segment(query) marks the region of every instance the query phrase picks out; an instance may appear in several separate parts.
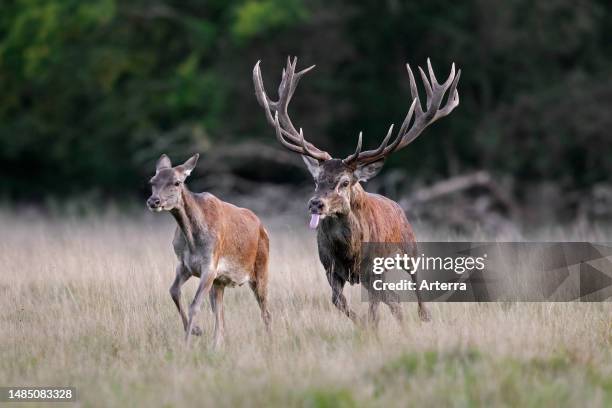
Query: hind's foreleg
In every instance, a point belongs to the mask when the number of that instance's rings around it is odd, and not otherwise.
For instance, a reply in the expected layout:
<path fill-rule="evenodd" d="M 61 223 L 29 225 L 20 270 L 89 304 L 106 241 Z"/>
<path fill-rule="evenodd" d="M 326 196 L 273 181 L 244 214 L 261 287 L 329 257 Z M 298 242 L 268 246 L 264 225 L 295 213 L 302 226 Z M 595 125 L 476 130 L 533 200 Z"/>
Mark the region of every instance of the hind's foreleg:
<path fill-rule="evenodd" d="M 177 308 L 181 318 L 184 330 L 186 331 L 188 324 L 188 320 L 184 310 L 182 306 L 181 299 L 181 291 L 182 287 L 187 280 L 192 276 L 182 264 L 181 264 L 177 266 L 175 279 L 169 290 L 171 297 Z M 197 326 L 193 326 L 191 333 L 198 336 L 202 334 L 202 330 Z"/>
<path fill-rule="evenodd" d="M 200 309 L 205 296 L 208 294 L 214 281 L 216 273 L 210 271 L 209 262 L 203 262 L 203 264 L 200 268 L 200 281 L 193 300 L 189 308 L 188 321 L 185 340 L 189 345 L 190 335 L 193 331 L 195 318 Z"/>

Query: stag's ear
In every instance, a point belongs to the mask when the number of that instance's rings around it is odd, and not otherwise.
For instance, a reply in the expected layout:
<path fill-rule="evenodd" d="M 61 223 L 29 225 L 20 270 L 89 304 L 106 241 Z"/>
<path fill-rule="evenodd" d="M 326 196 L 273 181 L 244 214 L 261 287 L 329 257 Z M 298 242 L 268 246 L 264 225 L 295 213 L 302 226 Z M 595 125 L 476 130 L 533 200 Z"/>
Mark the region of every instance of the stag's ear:
<path fill-rule="evenodd" d="M 158 160 L 156 164 L 156 171 L 158 171 L 162 169 L 171 168 L 172 166 L 170 158 L 165 154 L 162 154 L 160 158 Z"/>
<path fill-rule="evenodd" d="M 193 170 L 196 166 L 199 156 L 197 152 L 195 155 L 194 155 L 183 164 L 177 167 L 177 170 L 181 171 L 183 173 L 185 177 L 189 176 Z"/>
<path fill-rule="evenodd" d="M 320 166 L 319 161 L 315 159 L 308 156 L 302 155 L 303 160 L 305 163 L 309 171 L 315 180 L 317 179 L 319 174 L 320 174 Z"/>
<path fill-rule="evenodd" d="M 381 159 L 372 163 L 358 167 L 353 173 L 355 177 L 358 181 L 366 181 L 378 174 L 378 173 L 382 168 L 384 163 L 384 159 Z"/>

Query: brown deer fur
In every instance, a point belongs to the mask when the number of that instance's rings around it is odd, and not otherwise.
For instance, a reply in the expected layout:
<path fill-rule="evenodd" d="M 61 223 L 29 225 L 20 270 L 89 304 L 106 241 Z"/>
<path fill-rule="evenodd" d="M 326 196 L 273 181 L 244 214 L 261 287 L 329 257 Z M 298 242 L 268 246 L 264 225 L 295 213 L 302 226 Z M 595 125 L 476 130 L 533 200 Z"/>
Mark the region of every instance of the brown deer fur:
<path fill-rule="evenodd" d="M 222 201 L 209 193 L 191 193 L 183 182 L 196 165 L 198 155 L 194 156 L 181 166 L 171 167 L 170 161 L 164 154 L 158 162 L 155 176 L 151 180 L 152 194 L 147 203 L 150 209 L 155 212 L 166 210 L 172 214 L 178 224 L 173 241 L 174 250 L 179 262 L 177 267 L 175 280 L 170 289 L 170 294 L 180 314 L 188 342 L 191 334 L 201 335 L 201 329 L 194 324 L 194 320 L 207 293 L 210 293 L 210 300 L 215 318 L 214 345 L 218 346 L 223 342 L 224 333 L 223 293 L 225 288 L 243 284 L 248 282 L 258 302 L 266 329 L 270 331 L 270 315 L 267 305 L 267 294 L 269 239 L 266 231 L 258 217 L 249 210 Z M 187 318 L 181 303 L 180 297 L 182 285 L 192 276 L 200 277 L 200 281 Z"/>
<path fill-rule="evenodd" d="M 317 227 L 317 237 L 319 257 L 326 271 L 326 276 L 332 289 L 332 303 L 354 322 L 359 323 L 357 316 L 350 308 L 342 292 L 346 282 L 353 284 L 362 283 L 373 276 L 370 271 L 362 270 L 362 244 L 366 242 L 389 243 L 397 243 L 407 254 L 416 255 L 416 240 L 413 230 L 402 209 L 397 203 L 383 196 L 365 192 L 359 181 L 373 176 L 380 167 L 380 163 L 369 165 L 367 175 L 362 171 L 357 171 L 337 159 L 331 159 L 320 164 L 310 159 L 305 160 L 316 181 L 315 193 L 309 202 L 310 213 L 323 217 Z M 389 292 L 383 296 L 370 291 L 369 320 L 376 326 L 378 322 L 378 306 L 381 301 L 388 305 L 391 312 L 398 320 L 402 319 L 401 309 L 398 304 L 398 297 Z M 427 309 L 416 290 L 420 318 L 425 321 L 430 319 Z M 416 274 L 410 274 L 411 278 L 416 282 L 417 278 Z"/>
<path fill-rule="evenodd" d="M 460 103 L 457 87 L 461 72 L 452 64 L 451 71 L 445 82 L 438 83 L 429 58 L 427 62 L 428 75 L 419 67 L 427 99 L 424 111 L 418 94 L 418 90 L 412 70 L 407 63 L 412 103 L 398 133 L 392 141 L 393 124 L 378 148 L 362 152 L 362 136 L 360 132 L 355 152 L 344 159 L 335 159 L 327 152 L 318 148 L 305 139 L 301 128 L 297 131 L 288 114 L 288 106 L 300 79 L 315 66 L 296 72 L 297 58 L 288 58 L 286 66 L 283 70 L 277 100 L 271 100 L 265 91 L 259 61 L 253 69 L 253 79 L 257 100 L 263 108 L 268 123 L 274 127 L 277 140 L 287 150 L 301 154 L 316 183 L 315 194 L 309 201 L 310 223 L 311 228 L 318 228 L 317 235 L 319 257 L 326 271 L 326 275 L 332 290 L 332 300 L 334 305 L 354 321 L 358 322 L 357 315 L 349 308 L 342 292 L 346 281 L 352 284 L 371 278 L 372 272 L 361 270 L 362 258 L 362 243 L 382 243 L 401 244 L 405 253 L 416 254 L 416 240 L 412 229 L 399 205 L 391 200 L 378 195 L 366 193 L 359 183 L 376 175 L 389 155 L 413 142 L 424 129 L 437 120 L 450 114 Z M 397 294 L 390 293 L 381 298 L 370 289 L 370 318 L 376 324 L 378 320 L 377 310 L 381 300 L 388 305 L 393 315 L 401 321 L 401 311 Z M 417 288 L 416 293 L 419 315 L 422 320 L 430 320 L 429 313 L 422 302 Z M 410 277 L 417 283 L 416 272 Z"/>

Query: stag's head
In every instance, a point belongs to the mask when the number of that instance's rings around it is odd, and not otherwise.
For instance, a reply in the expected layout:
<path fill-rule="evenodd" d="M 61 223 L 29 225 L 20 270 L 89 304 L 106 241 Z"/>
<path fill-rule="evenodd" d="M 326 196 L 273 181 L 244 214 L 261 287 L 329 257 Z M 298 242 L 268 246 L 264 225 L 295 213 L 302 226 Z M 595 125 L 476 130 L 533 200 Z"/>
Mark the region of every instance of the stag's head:
<path fill-rule="evenodd" d="M 283 147 L 301 155 L 314 178 L 316 186 L 314 196 L 310 199 L 308 207 L 311 217 L 310 228 L 317 228 L 320 219 L 329 216 L 347 215 L 351 211 L 352 199 L 357 190 L 357 184 L 376 175 L 382 167 L 387 156 L 409 144 L 418 137 L 425 128 L 438 119 L 447 115 L 460 103 L 457 87 L 461 71 L 456 71 L 453 63 L 448 79 L 443 83 L 438 83 L 428 58 L 427 65 L 429 76 L 419 67 L 420 72 L 427 97 L 426 110 L 423 111 L 413 73 L 407 63 L 412 99 L 412 103 L 397 135 L 391 141 L 393 134 L 393 124 L 389 129 L 380 146 L 372 150 L 362 151 L 362 134 L 360 132 L 355 152 L 344 159 L 336 159 L 304 139 L 302 128 L 298 132 L 288 115 L 288 105 L 302 76 L 315 67 L 312 66 L 296 73 L 297 58 L 287 61 L 278 90 L 279 97 L 277 101 L 271 100 L 265 92 L 259 62 L 254 66 L 253 77 L 258 102 L 264 109 L 267 120 L 275 129 L 277 138 Z M 445 106 L 441 107 L 442 102 L 448 90 Z"/>
<path fill-rule="evenodd" d="M 308 208 L 311 215 L 311 227 L 315 229 L 318 224 L 319 219 L 329 216 L 347 215 L 351 210 L 352 197 L 357 193 L 355 190 L 357 184 L 361 181 L 366 181 L 377 173 L 382 167 L 382 161 L 377 161 L 367 165 L 356 167 L 346 163 L 339 159 L 331 159 L 320 162 L 308 156 L 302 156 L 315 181 L 315 191 L 308 204 Z"/>
<path fill-rule="evenodd" d="M 158 212 L 165 210 L 169 211 L 182 205 L 182 196 L 181 192 L 185 181 L 196 166 L 199 154 L 194 155 L 183 164 L 173 167 L 170 159 L 167 155 L 163 154 L 157 162 L 155 175 L 150 180 L 150 184 L 153 192 L 147 201 L 147 206 L 151 211 Z"/>

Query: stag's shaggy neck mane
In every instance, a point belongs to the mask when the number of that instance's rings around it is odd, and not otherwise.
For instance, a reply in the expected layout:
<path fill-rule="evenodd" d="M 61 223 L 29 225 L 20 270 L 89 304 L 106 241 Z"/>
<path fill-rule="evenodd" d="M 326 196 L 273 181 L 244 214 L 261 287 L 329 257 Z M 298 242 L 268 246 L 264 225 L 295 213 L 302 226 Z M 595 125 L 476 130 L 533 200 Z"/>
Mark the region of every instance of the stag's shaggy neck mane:
<path fill-rule="evenodd" d="M 350 205 L 352 210 L 346 214 L 341 214 L 325 218 L 321 226 L 324 233 L 330 238 L 335 241 L 342 241 L 350 247 L 353 254 L 357 251 L 361 242 L 363 234 L 362 232 L 364 227 L 362 223 L 367 220 L 364 216 L 367 211 L 368 198 L 367 194 L 360 184 L 357 183 L 352 187 Z M 337 231 L 339 233 L 332 233 Z"/>
<path fill-rule="evenodd" d="M 359 213 L 366 205 L 368 200 L 367 194 L 363 188 L 360 183 L 356 183 L 352 188 L 351 195 L 351 205 L 352 211 Z"/>

